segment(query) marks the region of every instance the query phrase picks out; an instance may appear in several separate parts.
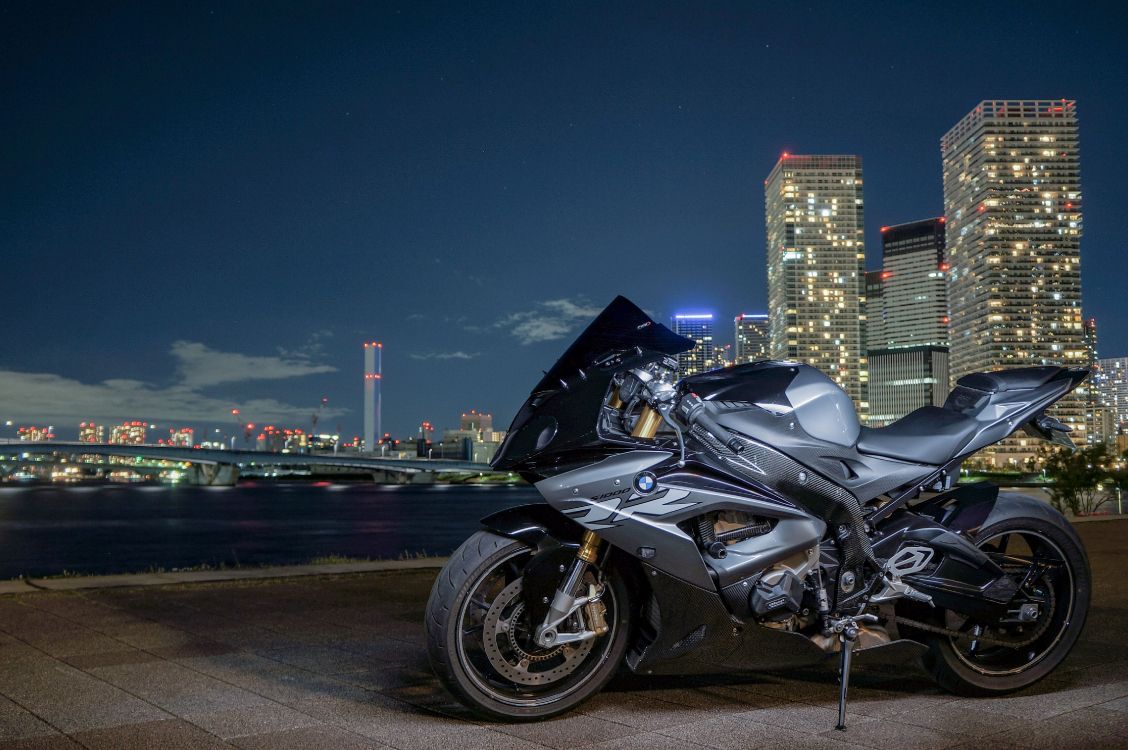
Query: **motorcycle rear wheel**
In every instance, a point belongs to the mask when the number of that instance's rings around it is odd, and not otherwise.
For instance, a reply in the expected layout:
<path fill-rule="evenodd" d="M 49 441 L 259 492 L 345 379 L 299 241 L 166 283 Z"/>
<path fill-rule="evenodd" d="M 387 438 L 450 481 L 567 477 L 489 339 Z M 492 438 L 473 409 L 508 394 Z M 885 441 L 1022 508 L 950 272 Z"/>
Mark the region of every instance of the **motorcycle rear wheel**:
<path fill-rule="evenodd" d="M 447 689 L 467 707 L 487 719 L 506 721 L 534 721 L 570 711 L 603 688 L 617 670 L 625 653 L 632 622 L 629 592 L 621 577 L 612 570 L 602 572 L 608 632 L 589 641 L 541 650 L 530 640 L 533 624 L 522 618 L 521 585 L 523 569 L 532 556 L 532 549 L 521 542 L 486 531 L 476 532 L 452 555 L 433 586 L 426 610 L 426 627 L 430 665 Z M 584 582 L 593 584 L 598 571 L 590 567 Z"/>
<path fill-rule="evenodd" d="M 977 642 L 969 637 L 931 636 L 924 664 L 940 685 L 950 692 L 968 696 L 987 696 L 1004 694 L 1030 686 L 1045 677 L 1061 664 L 1078 639 L 1088 612 L 1091 587 L 1091 576 L 1085 551 L 1074 529 L 1063 517 L 1057 522 L 1034 518 L 1010 518 L 981 530 L 976 536 L 976 544 L 1024 584 L 1019 594 L 1031 602 L 1038 602 L 1039 616 L 1034 622 L 979 623 L 968 617 L 958 628 L 968 634 L 981 633 L 992 639 L 1013 642 L 1014 646 Z"/>

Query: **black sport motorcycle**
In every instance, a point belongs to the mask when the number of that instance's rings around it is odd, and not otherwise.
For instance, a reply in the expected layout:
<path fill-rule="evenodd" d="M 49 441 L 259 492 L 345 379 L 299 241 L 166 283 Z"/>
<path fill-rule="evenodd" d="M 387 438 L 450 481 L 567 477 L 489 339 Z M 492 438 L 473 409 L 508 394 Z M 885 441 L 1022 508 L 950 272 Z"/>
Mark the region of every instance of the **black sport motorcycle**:
<path fill-rule="evenodd" d="M 1088 375 L 1087 369 L 1044 366 L 962 376 L 942 407 L 926 406 L 883 428 L 861 427 L 849 396 L 818 370 L 795 362 L 763 361 L 677 379 L 677 355 L 695 344 L 652 320 L 629 300 L 619 296 L 595 319 L 533 389 L 493 461 L 494 468 L 520 472 L 548 501 L 497 512 L 454 553 L 433 586 L 425 617 L 432 668 L 454 695 L 482 716 L 510 721 L 542 719 L 567 711 L 599 691 L 622 665 L 639 674 L 683 674 L 783 668 L 839 659 L 839 728 L 843 728 L 852 654 L 884 651 L 918 655 L 943 688 L 963 695 L 993 695 L 1024 688 L 1048 674 L 1064 659 L 1080 634 L 1090 602 L 1090 573 L 1084 548 L 1068 521 L 1043 502 L 983 483 L 956 484 L 963 459 L 1019 431 L 1069 447 L 1068 427 L 1044 412 Z"/>

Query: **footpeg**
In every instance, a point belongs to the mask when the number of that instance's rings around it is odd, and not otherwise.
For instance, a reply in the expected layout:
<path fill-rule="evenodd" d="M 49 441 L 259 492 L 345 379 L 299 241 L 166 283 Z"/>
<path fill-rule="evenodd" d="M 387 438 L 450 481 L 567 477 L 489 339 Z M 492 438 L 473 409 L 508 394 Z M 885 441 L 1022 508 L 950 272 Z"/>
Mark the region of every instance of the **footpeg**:
<path fill-rule="evenodd" d="M 884 579 L 882 590 L 871 597 L 870 604 L 877 604 L 903 598 L 907 598 L 934 606 L 932 598 L 904 582 L 898 577 Z"/>

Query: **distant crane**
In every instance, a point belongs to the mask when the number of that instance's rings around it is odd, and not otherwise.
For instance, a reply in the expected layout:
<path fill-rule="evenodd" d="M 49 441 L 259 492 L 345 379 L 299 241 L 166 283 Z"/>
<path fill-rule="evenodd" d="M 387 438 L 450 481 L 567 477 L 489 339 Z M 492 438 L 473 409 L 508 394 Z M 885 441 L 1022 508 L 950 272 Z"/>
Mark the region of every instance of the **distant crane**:
<path fill-rule="evenodd" d="M 316 434 L 317 426 L 324 410 L 328 403 L 328 397 L 322 397 L 316 410 L 311 417 L 311 434 Z"/>

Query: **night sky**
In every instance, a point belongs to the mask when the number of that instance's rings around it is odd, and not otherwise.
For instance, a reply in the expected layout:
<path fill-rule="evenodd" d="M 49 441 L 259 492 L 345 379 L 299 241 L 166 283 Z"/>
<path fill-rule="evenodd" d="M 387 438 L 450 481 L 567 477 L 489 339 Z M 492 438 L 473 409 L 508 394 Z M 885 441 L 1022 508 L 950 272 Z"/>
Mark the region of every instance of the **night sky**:
<path fill-rule="evenodd" d="M 1101 356 L 1128 355 L 1124 238 L 1128 64 L 1122 37 L 1126 21 L 1083 3 L 889 4 L 560 4 L 556 7 L 356 3 L 6 3 L 0 4 L 0 231 L 3 334 L 0 345 L 0 421 L 52 423 L 72 439 L 79 419 L 145 418 L 153 422 L 224 426 L 234 405 L 250 420 L 304 427 L 322 395 L 334 410 L 322 425 L 361 432 L 362 340 L 385 342 L 384 427 L 401 436 L 423 419 L 448 427 L 469 407 L 493 411 L 504 427 L 527 392 L 581 326 L 616 294 L 625 294 L 663 321 L 678 309 L 714 310 L 727 340 L 733 314 L 766 310 L 763 181 L 780 153 L 860 153 L 864 161 L 869 266 L 880 263 L 879 227 L 942 213 L 939 137 L 982 98 L 1068 98 L 1078 100 L 1085 206 L 1082 248 L 1085 314 L 1098 317 Z"/>

